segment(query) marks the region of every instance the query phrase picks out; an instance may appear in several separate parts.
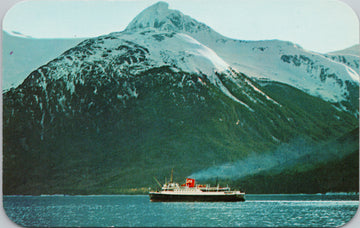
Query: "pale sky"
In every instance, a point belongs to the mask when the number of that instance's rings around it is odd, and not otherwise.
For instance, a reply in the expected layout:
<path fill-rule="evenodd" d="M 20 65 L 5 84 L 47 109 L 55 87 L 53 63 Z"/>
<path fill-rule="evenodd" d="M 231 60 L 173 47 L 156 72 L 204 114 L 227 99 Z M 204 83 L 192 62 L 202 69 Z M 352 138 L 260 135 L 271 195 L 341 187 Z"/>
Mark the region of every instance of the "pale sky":
<path fill-rule="evenodd" d="M 163 0 L 169 3 L 169 9 L 177 9 L 199 21 L 206 24 L 222 35 L 232 38 L 244 40 L 259 40 L 276 39 L 294 42 L 306 49 L 323 53 L 343 49 L 359 43 L 359 21 L 354 11 L 346 3 L 336 0 L 200 0 Z M 156 0 L 81 0 L 27 0 L 17 4 L 8 11 L 3 20 L 3 30 L 10 32 L 15 31 L 36 38 L 59 38 L 92 37 L 123 30 L 131 20 L 145 8 L 159 1 Z"/>

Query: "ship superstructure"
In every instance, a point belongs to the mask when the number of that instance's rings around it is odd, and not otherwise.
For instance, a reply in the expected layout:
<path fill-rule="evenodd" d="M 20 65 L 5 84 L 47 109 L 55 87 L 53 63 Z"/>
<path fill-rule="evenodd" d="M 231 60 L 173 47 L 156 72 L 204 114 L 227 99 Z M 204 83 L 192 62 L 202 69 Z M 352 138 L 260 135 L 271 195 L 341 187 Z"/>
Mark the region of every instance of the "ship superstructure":
<path fill-rule="evenodd" d="M 173 182 L 172 174 L 170 180 L 164 184 L 159 191 L 149 191 L 150 200 L 153 202 L 171 202 L 186 201 L 190 202 L 203 201 L 209 201 L 207 202 L 216 201 L 245 201 L 245 193 L 240 191 L 232 190 L 228 187 L 221 187 L 218 185 L 214 187 L 211 187 L 210 184 L 196 184 L 196 180 L 192 178 L 187 178 L 185 184 L 180 185 L 177 183 Z M 156 180 L 160 186 L 162 185 Z"/>

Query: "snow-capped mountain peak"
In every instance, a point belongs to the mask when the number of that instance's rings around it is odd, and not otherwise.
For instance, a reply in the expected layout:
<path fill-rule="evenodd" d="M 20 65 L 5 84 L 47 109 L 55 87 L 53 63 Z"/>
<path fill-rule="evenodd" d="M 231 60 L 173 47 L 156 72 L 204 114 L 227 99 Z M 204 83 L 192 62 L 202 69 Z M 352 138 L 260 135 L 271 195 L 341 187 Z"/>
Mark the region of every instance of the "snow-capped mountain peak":
<path fill-rule="evenodd" d="M 193 32 L 201 30 L 209 30 L 210 28 L 204 24 L 199 22 L 192 18 L 184 14 L 177 10 L 173 10 L 168 8 L 168 3 L 164 2 L 158 2 L 144 10 L 132 20 L 125 30 L 126 31 L 135 31 L 140 29 L 149 28 L 155 28 L 159 30 L 165 31 L 186 32 Z"/>

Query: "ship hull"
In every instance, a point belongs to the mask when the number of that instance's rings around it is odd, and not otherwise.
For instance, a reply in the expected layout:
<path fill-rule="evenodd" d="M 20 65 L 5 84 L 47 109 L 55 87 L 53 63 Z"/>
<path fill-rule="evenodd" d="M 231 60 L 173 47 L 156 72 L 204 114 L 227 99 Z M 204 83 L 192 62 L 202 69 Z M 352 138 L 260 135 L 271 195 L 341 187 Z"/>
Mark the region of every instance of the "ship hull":
<path fill-rule="evenodd" d="M 199 194 L 166 194 L 154 192 L 150 193 L 149 194 L 151 203 L 152 202 L 230 202 L 245 201 L 245 196 L 242 194 L 213 194 L 215 195 L 209 194 L 203 194 L 205 195 Z"/>

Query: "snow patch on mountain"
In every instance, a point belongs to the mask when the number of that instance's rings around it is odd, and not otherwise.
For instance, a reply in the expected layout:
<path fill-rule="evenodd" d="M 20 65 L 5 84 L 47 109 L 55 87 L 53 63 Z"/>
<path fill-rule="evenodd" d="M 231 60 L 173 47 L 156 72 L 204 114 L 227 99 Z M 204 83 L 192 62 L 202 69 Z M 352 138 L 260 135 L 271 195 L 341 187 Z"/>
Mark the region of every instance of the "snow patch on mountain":
<path fill-rule="evenodd" d="M 267 41 L 246 41 L 234 40 L 226 38 L 218 39 L 208 39 L 212 36 L 216 38 L 217 34 L 207 36 L 196 34 L 192 35 L 211 48 L 233 68 L 251 77 L 281 82 L 296 87 L 307 93 L 331 102 L 340 102 L 348 99 L 349 93 L 348 83 L 359 86 L 359 74 L 354 71 L 358 68 L 358 58 L 353 59 L 350 63 L 345 64 L 338 61 L 332 61 L 320 54 L 304 50 L 299 46 L 294 43 L 275 40 Z"/>
<path fill-rule="evenodd" d="M 230 72 L 228 64 L 218 56 L 214 51 L 203 45 L 193 38 L 185 34 L 179 33 L 166 33 L 155 30 L 145 30 L 147 31 L 136 32 L 136 34 L 132 33 L 118 33 L 119 37 L 138 44 L 149 50 L 149 54 L 148 59 L 151 66 L 160 66 L 169 65 L 182 70 L 186 72 L 203 74 L 207 75 L 210 82 L 220 88 L 228 97 L 250 109 L 248 106 L 231 94 L 228 90 L 222 83 L 220 79 L 216 76 L 215 72 L 229 74 Z M 161 45 L 157 44 L 161 41 Z"/>
<path fill-rule="evenodd" d="M 355 73 L 356 75 L 356 72 L 359 73 L 360 55 L 346 54 L 326 54 L 325 56 L 333 61 L 337 62 L 346 66 L 352 69 Z"/>
<path fill-rule="evenodd" d="M 245 81 L 249 84 L 247 85 L 249 85 L 257 92 L 263 96 L 268 100 L 281 107 L 281 105 L 266 94 L 254 85 L 248 80 Z"/>
<path fill-rule="evenodd" d="M 230 98 L 252 111 L 250 107 L 231 93 L 222 82 L 216 74 L 222 74 L 233 80 L 234 72 L 224 60 L 217 55 L 214 51 L 202 44 L 192 37 L 184 33 L 166 32 L 152 28 L 135 31 L 130 31 L 118 32 L 86 40 L 73 48 L 65 52 L 60 56 L 39 69 L 37 74 L 29 76 L 31 78 L 38 77 L 42 84 L 47 82 L 43 75 L 44 70 L 51 76 L 51 80 L 57 80 L 62 78 L 66 84 L 66 89 L 72 94 L 75 92 L 76 84 L 84 84 L 83 71 L 92 72 L 91 74 L 101 77 L 107 76 L 109 71 L 113 72 L 118 75 L 127 75 L 128 73 L 135 75 L 153 68 L 166 66 L 171 67 L 174 71 L 179 70 L 190 73 L 196 73 L 200 75 L 205 75 L 211 83 L 217 87 Z M 135 87 L 129 87 L 127 97 L 138 97 L 138 92 Z M 119 96 L 124 97 L 124 94 Z"/>
<path fill-rule="evenodd" d="M 359 75 L 349 67 L 336 61 L 332 61 L 320 54 L 304 50 L 300 47 L 289 42 L 277 41 L 263 41 L 245 42 L 228 40 L 227 42 L 219 42 L 213 41 L 207 45 L 214 49 L 216 53 L 231 65 L 235 69 L 257 79 L 266 79 L 285 83 L 300 89 L 312 95 L 320 97 L 331 102 L 338 102 L 346 100 L 349 94 L 346 84 L 348 82 L 359 85 Z"/>

